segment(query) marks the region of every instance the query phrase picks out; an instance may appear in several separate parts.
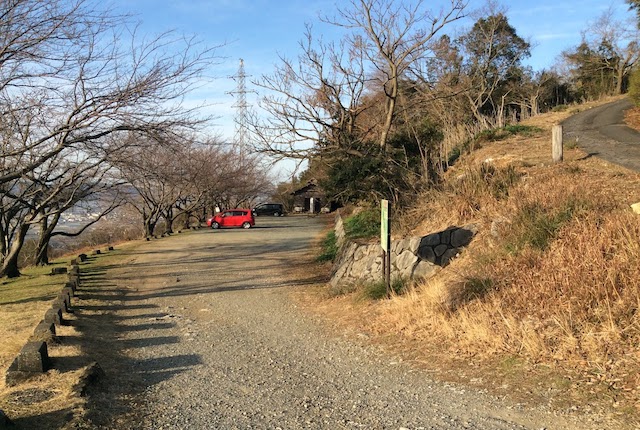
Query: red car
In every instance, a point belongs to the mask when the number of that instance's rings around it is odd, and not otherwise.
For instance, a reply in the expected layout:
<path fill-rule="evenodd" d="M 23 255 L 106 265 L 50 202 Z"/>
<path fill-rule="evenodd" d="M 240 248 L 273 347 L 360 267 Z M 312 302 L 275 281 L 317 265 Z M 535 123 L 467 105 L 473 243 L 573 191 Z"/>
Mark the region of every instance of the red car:
<path fill-rule="evenodd" d="M 217 214 L 207 221 L 207 225 L 213 229 L 216 229 L 226 227 L 241 227 L 247 229 L 253 227 L 255 224 L 254 215 L 250 209 L 231 209 L 225 210 Z"/>

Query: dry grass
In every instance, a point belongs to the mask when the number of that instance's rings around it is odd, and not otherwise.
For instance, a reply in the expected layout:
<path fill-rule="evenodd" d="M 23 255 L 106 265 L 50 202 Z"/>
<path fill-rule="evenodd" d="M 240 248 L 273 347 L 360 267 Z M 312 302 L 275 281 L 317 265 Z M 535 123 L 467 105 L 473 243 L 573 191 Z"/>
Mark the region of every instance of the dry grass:
<path fill-rule="evenodd" d="M 52 370 L 41 376 L 14 387 L 5 386 L 6 371 L 32 334 L 35 327 L 42 318 L 53 300 L 62 289 L 67 279 L 66 275 L 49 276 L 52 267 L 65 265 L 61 261 L 52 266 L 24 269 L 22 277 L 3 281 L 0 287 L 0 336 L 3 340 L 0 350 L 0 408 L 4 411 L 20 426 L 26 426 L 30 428 L 59 428 L 71 411 L 79 406 L 79 401 L 70 395 L 78 378 L 77 372 L 62 372 L 58 370 Z M 76 346 L 61 346 L 49 347 L 49 355 L 53 360 L 77 356 L 81 353 Z M 57 335 L 62 338 L 71 338 L 76 335 L 73 325 L 57 327 Z M 71 315 L 66 315 L 67 319 L 73 319 Z"/>
<path fill-rule="evenodd" d="M 565 149 L 565 163 L 555 165 L 551 163 L 550 127 L 574 112 L 570 110 L 533 118 L 528 124 L 543 129 L 538 135 L 484 144 L 449 171 L 446 184 L 441 190 L 429 192 L 419 198 L 420 204 L 408 211 L 400 221 L 400 233 L 427 234 L 450 226 L 477 223 L 480 232 L 467 251 L 438 276 L 407 294 L 351 312 L 355 319 L 358 312 L 367 312 L 367 327 L 359 327 L 388 340 L 390 333 L 400 333 L 397 337 L 391 336 L 394 348 L 405 347 L 417 361 L 439 366 L 451 355 L 488 363 L 473 379 L 496 370 L 496 364 L 515 359 L 529 370 L 509 376 L 502 372 L 496 379 L 511 378 L 511 383 L 530 393 L 552 389 L 547 386 L 553 382 L 562 406 L 576 402 L 626 417 L 629 423 L 640 422 L 640 267 L 640 216 L 631 212 L 629 205 L 640 200 L 640 175 L 588 156 L 577 148 Z M 542 368 L 554 370 L 537 379 L 529 374 Z"/>

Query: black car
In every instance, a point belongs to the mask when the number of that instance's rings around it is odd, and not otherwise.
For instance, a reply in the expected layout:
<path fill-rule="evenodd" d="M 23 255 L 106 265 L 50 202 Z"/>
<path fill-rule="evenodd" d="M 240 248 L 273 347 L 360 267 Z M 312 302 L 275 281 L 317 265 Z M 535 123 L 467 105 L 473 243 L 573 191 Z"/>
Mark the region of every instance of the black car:
<path fill-rule="evenodd" d="M 258 205 L 252 210 L 255 216 L 265 215 L 280 216 L 284 215 L 284 208 L 282 204 L 272 203 L 264 203 Z"/>

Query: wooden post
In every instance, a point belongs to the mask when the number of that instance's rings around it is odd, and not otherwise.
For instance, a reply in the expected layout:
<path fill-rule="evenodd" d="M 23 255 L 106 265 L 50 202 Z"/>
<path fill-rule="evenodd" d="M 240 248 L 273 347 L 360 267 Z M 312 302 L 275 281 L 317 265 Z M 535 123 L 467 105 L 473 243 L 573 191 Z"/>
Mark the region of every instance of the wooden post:
<path fill-rule="evenodd" d="M 391 266 L 391 247 L 390 240 L 391 236 L 390 231 L 390 204 L 388 200 L 381 200 L 381 245 L 383 252 L 382 256 L 383 260 L 383 282 L 385 282 L 387 295 L 390 298 L 390 288 Z"/>
<path fill-rule="evenodd" d="M 563 129 L 562 125 L 554 125 L 552 129 L 552 158 L 554 163 L 558 163 L 563 161 Z"/>

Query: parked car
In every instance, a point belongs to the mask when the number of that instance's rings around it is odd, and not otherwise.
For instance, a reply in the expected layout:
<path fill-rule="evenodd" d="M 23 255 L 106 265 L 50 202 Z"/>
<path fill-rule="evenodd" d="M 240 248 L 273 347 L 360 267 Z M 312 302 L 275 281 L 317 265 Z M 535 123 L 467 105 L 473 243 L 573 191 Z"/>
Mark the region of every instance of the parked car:
<path fill-rule="evenodd" d="M 226 227 L 241 227 L 247 229 L 253 227 L 255 224 L 253 213 L 250 209 L 231 209 L 225 210 L 217 214 L 207 221 L 207 225 L 213 229 L 216 229 Z"/>
<path fill-rule="evenodd" d="M 253 210 L 253 214 L 256 216 L 265 215 L 280 216 L 284 215 L 284 207 L 282 204 L 274 203 L 263 203 L 256 206 Z"/>

